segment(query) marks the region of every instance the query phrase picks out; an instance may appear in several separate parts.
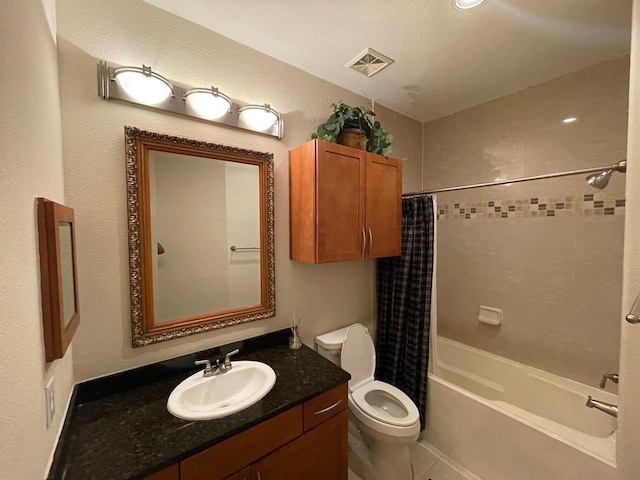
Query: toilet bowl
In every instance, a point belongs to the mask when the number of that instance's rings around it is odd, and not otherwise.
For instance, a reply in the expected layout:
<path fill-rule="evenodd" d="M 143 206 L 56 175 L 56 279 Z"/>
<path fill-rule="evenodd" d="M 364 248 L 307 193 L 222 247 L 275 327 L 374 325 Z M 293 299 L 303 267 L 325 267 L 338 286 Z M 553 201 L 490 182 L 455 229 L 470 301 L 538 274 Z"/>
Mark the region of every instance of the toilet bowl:
<path fill-rule="evenodd" d="M 359 471 L 353 472 L 365 480 L 379 480 L 392 478 L 396 480 L 409 480 L 413 478 L 409 454 L 409 446 L 417 440 L 420 431 L 419 412 L 412 400 L 395 386 L 374 379 L 376 357 L 374 345 L 368 331 L 362 324 L 356 324 L 315 337 L 318 352 L 350 373 L 348 404 L 350 424 L 357 428 L 368 450 L 367 461 L 349 462 L 360 466 Z M 356 453 L 350 449 L 350 456 Z M 370 464 L 363 468 L 362 463 Z"/>

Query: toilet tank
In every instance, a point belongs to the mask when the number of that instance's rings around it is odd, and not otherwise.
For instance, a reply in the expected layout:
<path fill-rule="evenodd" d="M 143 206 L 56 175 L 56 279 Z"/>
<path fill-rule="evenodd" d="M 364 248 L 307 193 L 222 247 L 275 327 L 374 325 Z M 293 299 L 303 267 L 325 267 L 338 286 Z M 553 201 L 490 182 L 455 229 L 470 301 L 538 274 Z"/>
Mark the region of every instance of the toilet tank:
<path fill-rule="evenodd" d="M 319 354 L 328 359 L 333 363 L 340 366 L 340 354 L 343 343 L 346 337 L 346 333 L 350 326 L 347 326 L 315 337 L 316 348 Z"/>

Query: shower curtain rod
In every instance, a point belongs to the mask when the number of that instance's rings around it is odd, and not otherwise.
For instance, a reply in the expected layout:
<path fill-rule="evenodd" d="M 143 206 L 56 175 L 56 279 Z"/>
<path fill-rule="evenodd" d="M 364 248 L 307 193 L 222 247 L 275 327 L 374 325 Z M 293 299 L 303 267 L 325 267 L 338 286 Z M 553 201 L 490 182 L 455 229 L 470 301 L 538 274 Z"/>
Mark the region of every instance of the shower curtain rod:
<path fill-rule="evenodd" d="M 616 163 L 616 164 L 604 166 L 581 169 L 562 172 L 510 179 L 488 182 L 443 188 L 403 194 L 403 198 L 408 198 L 421 195 L 478 188 L 483 187 L 487 187 L 529 181 L 563 177 L 575 175 L 592 173 L 614 169 L 618 169 L 621 162 L 626 162 L 626 159 Z"/>

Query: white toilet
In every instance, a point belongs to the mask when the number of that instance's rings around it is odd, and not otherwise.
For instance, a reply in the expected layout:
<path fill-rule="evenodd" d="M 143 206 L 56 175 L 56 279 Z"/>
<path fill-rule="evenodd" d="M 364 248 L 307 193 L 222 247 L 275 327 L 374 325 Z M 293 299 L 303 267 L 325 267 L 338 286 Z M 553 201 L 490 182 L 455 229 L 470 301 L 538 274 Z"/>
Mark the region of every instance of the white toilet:
<path fill-rule="evenodd" d="M 350 467 L 354 464 L 352 456 L 362 457 L 362 452 L 353 452 L 358 447 L 356 438 L 360 436 L 366 446 L 368 459 L 364 461 L 359 458 L 354 472 L 365 480 L 411 480 L 413 476 L 409 453 L 409 446 L 418 439 L 420 428 L 419 411 L 410 398 L 396 387 L 374 379 L 376 357 L 374 345 L 367 329 L 358 322 L 350 326 L 332 331 L 316 337 L 315 342 L 319 353 L 350 373 L 348 404 L 350 423 Z M 355 427 L 357 432 L 351 431 Z"/>

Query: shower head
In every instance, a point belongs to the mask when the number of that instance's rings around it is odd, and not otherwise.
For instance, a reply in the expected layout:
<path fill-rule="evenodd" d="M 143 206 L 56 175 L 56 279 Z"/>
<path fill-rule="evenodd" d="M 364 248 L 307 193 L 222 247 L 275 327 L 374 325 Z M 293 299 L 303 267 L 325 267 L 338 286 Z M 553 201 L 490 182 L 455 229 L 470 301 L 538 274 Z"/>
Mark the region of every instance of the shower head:
<path fill-rule="evenodd" d="M 587 183 L 588 183 L 595 188 L 603 190 L 602 189 L 606 188 L 613 173 L 617 171 L 622 173 L 626 172 L 626 160 L 621 160 L 609 168 L 599 172 L 588 175 L 586 178 Z"/>
<path fill-rule="evenodd" d="M 607 169 L 607 170 L 597 173 L 592 174 L 586 177 L 587 183 L 595 188 L 603 190 L 607 186 L 612 175 L 615 169 Z"/>

